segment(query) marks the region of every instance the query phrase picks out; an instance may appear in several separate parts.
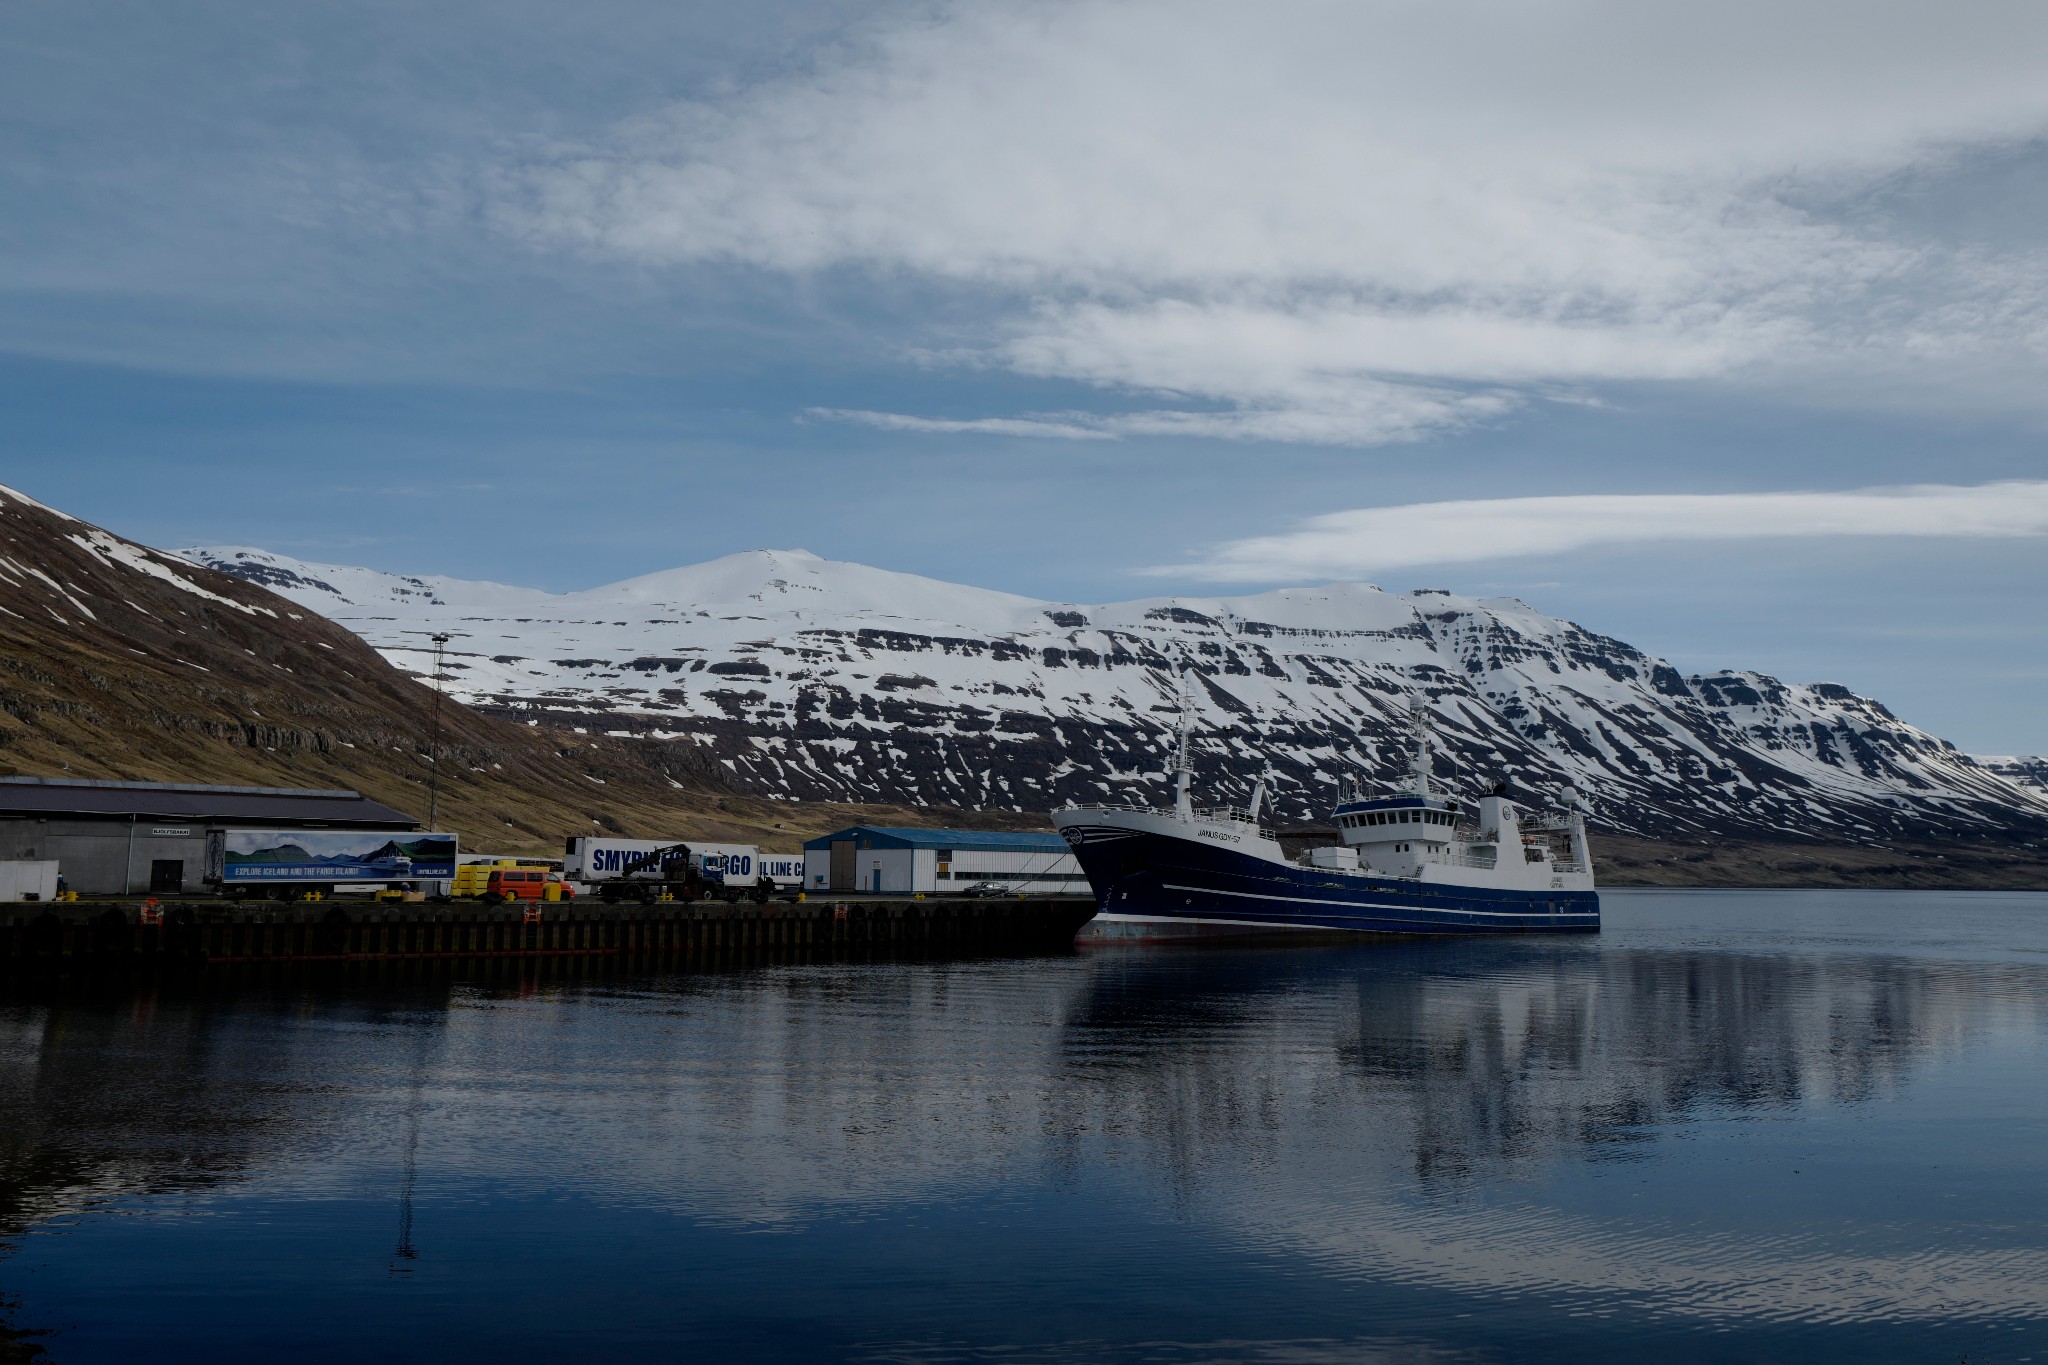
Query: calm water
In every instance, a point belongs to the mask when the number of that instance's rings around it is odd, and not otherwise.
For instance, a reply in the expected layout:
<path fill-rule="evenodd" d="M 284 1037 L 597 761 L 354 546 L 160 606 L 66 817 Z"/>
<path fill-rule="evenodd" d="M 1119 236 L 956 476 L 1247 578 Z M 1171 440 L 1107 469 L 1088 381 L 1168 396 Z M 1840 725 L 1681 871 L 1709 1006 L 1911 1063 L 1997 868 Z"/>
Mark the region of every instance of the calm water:
<path fill-rule="evenodd" d="M 448 974 L 347 982 L 305 976 L 0 1005 L 0 1316 L 67 1365 L 148 1360 L 1504 1361 L 1837 1359 L 1983 1363 L 2048 1358 L 2048 896 L 1813 893 L 1612 893 L 1600 938 L 1255 950 L 1122 949 L 1054 959 L 753 968 L 722 973 Z"/>

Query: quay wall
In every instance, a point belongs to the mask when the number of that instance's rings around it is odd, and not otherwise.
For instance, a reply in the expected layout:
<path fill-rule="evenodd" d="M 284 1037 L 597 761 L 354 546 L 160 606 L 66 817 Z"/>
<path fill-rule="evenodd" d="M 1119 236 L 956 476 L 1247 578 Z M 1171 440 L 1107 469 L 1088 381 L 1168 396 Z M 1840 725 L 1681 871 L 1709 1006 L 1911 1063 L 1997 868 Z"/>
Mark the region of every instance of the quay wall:
<path fill-rule="evenodd" d="M 232 902 L 167 902 L 155 908 L 135 901 L 0 905 L 0 972 L 17 975 L 237 963 L 672 955 L 737 951 L 810 953 L 854 949 L 883 952 L 1045 950 L 1067 947 L 1096 909 L 1089 897 L 971 899 L 845 898 L 762 905 L 699 903 L 583 907 L 556 902 L 538 907 L 403 903 L 248 905 Z"/>

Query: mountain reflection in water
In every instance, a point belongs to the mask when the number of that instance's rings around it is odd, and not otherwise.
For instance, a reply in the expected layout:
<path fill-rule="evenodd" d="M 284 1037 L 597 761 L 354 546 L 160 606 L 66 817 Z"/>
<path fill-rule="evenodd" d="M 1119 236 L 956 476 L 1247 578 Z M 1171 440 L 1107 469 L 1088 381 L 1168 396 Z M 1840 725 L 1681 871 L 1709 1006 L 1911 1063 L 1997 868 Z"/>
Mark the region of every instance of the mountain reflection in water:
<path fill-rule="evenodd" d="M 2027 1359 L 2048 1317 L 2048 896 L 1611 895 L 1600 939 L 1385 944 L 1333 949 L 1127 950 L 1046 959 L 769 966 L 655 976 L 593 966 L 360 977 L 284 976 L 0 1004 L 0 1283 L 56 1361 L 250 1357 L 440 1359 L 457 1350 L 511 1358 L 665 1359 L 691 1348 L 715 1358 L 1328 1359 L 1840 1356 L 1861 1359 Z"/>

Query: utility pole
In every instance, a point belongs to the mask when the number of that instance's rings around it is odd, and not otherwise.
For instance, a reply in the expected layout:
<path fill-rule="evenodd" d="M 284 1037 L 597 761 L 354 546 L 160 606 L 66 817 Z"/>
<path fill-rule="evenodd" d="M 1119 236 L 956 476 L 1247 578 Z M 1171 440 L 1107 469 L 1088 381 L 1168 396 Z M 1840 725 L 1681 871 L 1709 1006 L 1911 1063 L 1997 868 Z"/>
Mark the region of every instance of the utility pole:
<path fill-rule="evenodd" d="M 438 754 L 443 693 L 443 654 L 450 637 L 447 633 L 435 633 L 432 637 L 435 649 L 434 679 L 435 683 L 429 758 L 430 770 L 430 802 L 427 826 L 430 831 L 438 830 L 438 787 L 439 765 Z"/>
<path fill-rule="evenodd" d="M 448 643 L 457 635 L 466 632 L 424 631 L 404 631 L 410 635 L 429 635 L 434 647 L 433 681 L 434 695 L 432 704 L 429 752 L 429 809 L 427 827 L 428 831 L 438 831 L 438 813 L 439 745 L 444 684 L 444 652 Z"/>

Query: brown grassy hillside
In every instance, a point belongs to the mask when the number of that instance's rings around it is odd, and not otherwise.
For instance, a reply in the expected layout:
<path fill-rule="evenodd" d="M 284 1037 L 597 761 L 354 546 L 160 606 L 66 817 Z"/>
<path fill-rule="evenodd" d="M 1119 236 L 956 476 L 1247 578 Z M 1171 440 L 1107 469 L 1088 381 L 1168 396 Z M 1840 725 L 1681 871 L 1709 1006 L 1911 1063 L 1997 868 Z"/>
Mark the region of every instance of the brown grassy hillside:
<path fill-rule="evenodd" d="M 1768 842 L 1734 839 L 1687 843 L 1669 843 L 1595 832 L 1592 841 L 1597 873 L 1602 886 L 1787 887 L 1828 887 L 1882 889 L 1967 889 L 2048 890 L 2048 852 L 1991 841 L 1871 845 L 1792 841 Z"/>

